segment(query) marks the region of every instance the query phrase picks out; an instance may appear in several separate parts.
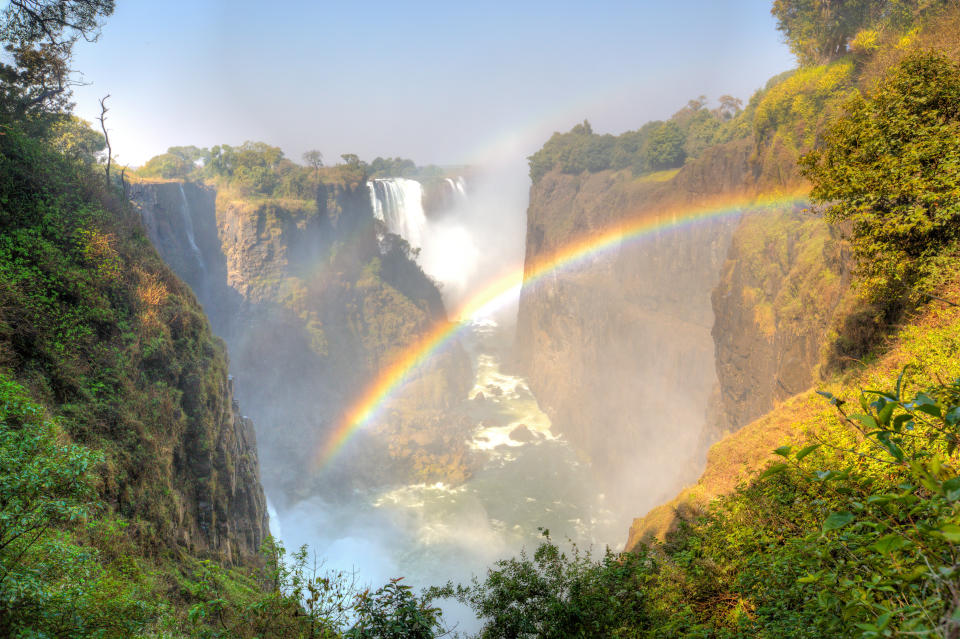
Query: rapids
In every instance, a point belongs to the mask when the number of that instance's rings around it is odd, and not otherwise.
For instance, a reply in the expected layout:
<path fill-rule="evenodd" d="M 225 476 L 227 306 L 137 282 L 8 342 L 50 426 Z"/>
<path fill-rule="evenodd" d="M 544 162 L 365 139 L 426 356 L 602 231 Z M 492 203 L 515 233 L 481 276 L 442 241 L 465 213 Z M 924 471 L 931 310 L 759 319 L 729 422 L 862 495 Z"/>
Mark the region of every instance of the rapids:
<path fill-rule="evenodd" d="M 399 575 L 416 588 L 479 577 L 495 560 L 514 556 L 522 549 L 535 550 L 545 529 L 561 545 L 571 541 L 583 549 L 601 553 L 606 546 L 620 550 L 624 524 L 607 507 L 588 466 L 580 461 L 569 443 L 551 430 L 551 424 L 523 378 L 503 371 L 502 364 L 510 361 L 516 306 L 495 317 L 473 318 L 460 337 L 473 365 L 474 384 L 460 406 L 475 425 L 467 442 L 484 460 L 467 482 L 456 486 L 423 483 L 357 490 L 350 498 L 333 503 L 316 496 L 289 508 L 277 505 L 277 529 L 288 549 L 308 544 L 317 557 L 325 558 L 325 569 L 352 573 L 361 584 L 377 585 Z M 450 297 L 482 281 L 480 254 L 503 261 L 522 261 L 522 246 L 517 246 L 516 255 L 497 254 L 498 247 L 482 238 L 497 238 L 499 229 L 473 228 L 469 220 L 490 221 L 460 177 L 445 180 L 459 205 L 439 220 L 426 219 L 419 182 L 410 179 L 374 179 L 369 185 L 372 209 L 390 232 L 401 235 L 415 248 L 423 248 L 418 260 L 425 272 L 440 283 L 448 309 L 455 303 Z M 452 617 L 470 626 L 473 615 L 449 610 Z"/>
<path fill-rule="evenodd" d="M 494 319 L 473 320 L 462 338 L 476 370 L 474 387 L 464 402 L 475 423 L 470 445 L 487 453 L 486 462 L 466 483 L 456 486 L 417 483 L 380 490 L 357 491 L 347 503 L 332 503 L 315 498 L 278 512 L 276 528 L 288 549 L 308 544 L 317 557 L 325 558 L 324 569 L 352 573 L 362 585 L 378 585 L 398 575 L 415 588 L 442 584 L 452 580 L 464 583 L 473 575 L 481 576 L 495 560 L 515 556 L 523 547 L 532 552 L 542 537 L 539 529 L 547 529 L 554 540 L 564 545 L 571 540 L 582 549 L 601 553 L 606 545 L 618 551 L 623 537 L 623 523 L 606 507 L 603 495 L 598 495 L 589 467 L 579 461 L 566 440 L 550 431 L 550 419 L 542 412 L 522 377 L 506 374 L 500 368 L 509 336 Z M 453 610 L 448 615 L 469 626 L 472 616 Z M 524 425 L 530 435 L 519 440 L 509 435 Z"/>

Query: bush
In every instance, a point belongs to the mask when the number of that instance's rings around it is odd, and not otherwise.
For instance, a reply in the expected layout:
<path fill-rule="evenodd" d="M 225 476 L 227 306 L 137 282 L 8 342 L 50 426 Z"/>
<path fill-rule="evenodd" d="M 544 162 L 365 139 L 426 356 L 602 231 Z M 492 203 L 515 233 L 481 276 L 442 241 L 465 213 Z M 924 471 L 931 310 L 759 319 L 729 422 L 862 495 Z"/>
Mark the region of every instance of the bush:
<path fill-rule="evenodd" d="M 861 280 L 872 299 L 897 300 L 915 288 L 924 289 L 929 285 L 948 249 L 960 236 L 960 66 L 933 53 L 913 54 L 898 65 L 867 95 L 856 94 L 846 105 L 846 114 L 828 127 L 822 147 L 805 155 L 801 161 L 802 171 L 813 183 L 812 198 L 825 205 L 828 220 L 835 223 L 849 221 L 852 225 L 852 244 L 857 257 Z"/>

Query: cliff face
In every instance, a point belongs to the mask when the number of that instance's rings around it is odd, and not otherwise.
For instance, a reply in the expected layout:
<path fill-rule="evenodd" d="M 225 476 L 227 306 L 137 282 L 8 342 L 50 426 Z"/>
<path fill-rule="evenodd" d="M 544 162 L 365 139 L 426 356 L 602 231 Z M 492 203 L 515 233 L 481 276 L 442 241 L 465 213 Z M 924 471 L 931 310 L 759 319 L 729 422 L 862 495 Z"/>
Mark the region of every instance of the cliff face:
<path fill-rule="evenodd" d="M 446 315 L 439 291 L 408 256 L 402 243 L 377 239 L 366 185 L 319 185 L 316 200 L 255 199 L 217 190 L 209 186 L 177 183 L 139 183 L 131 191 L 154 243 L 167 261 L 191 284 L 210 316 L 215 330 L 229 344 L 238 395 L 259 429 L 266 482 L 291 500 L 307 496 L 315 491 L 318 455 L 336 421 L 384 365 Z M 463 434 L 470 424 L 455 414 L 443 420 L 439 416 L 464 398 L 473 379 L 465 351 L 454 347 L 407 384 L 373 428 L 360 456 L 351 456 L 339 480 L 366 474 L 366 481 L 402 476 L 437 481 L 463 479 L 470 467 Z M 337 476 L 337 467 L 328 470 L 327 483 Z"/>
<path fill-rule="evenodd" d="M 719 428 L 733 431 L 769 411 L 776 402 L 808 389 L 816 380 L 823 345 L 838 305 L 849 284 L 850 262 L 847 246 L 821 219 L 797 209 L 790 211 L 775 211 L 745 216 L 734 235 L 719 284 L 712 294 L 715 322 L 712 333 L 716 346 L 716 364 L 720 385 Z"/>
<path fill-rule="evenodd" d="M 253 559 L 268 531 L 265 498 L 260 484 L 257 449 L 252 424 L 237 413 L 223 343 L 213 335 L 194 294 L 163 262 L 144 236 L 136 214 L 110 195 L 90 186 L 77 166 L 11 130 L 0 138 L 0 202 L 0 245 L 0 375 L 12 378 L 61 422 L 70 440 L 103 453 L 104 463 L 96 469 L 100 497 L 127 526 L 123 534 L 140 543 L 144 554 L 184 550 L 195 556 L 210 556 L 241 564 Z"/>
<path fill-rule="evenodd" d="M 517 350 L 533 390 L 558 428 L 601 469 L 623 469 L 613 477 L 648 507 L 696 475 L 707 446 L 725 431 L 737 429 L 772 408 L 774 402 L 807 389 L 815 379 L 821 347 L 849 278 L 845 247 L 822 220 L 811 214 L 783 206 L 766 208 L 645 235 L 580 268 L 556 273 L 521 293 Z M 711 148 L 679 171 L 638 178 L 610 171 L 576 176 L 552 171 L 532 186 L 527 221 L 527 268 L 569 242 L 631 218 L 657 220 L 661 212 L 746 199 L 754 195 L 802 188 L 791 171 L 779 171 L 775 162 L 755 158 L 753 142 L 746 139 Z M 629 485 L 639 475 L 643 486 Z"/>
<path fill-rule="evenodd" d="M 717 281 L 736 219 L 729 217 L 699 223 L 682 230 L 661 230 L 624 241 L 582 266 L 554 273 L 522 291 L 518 322 L 517 347 L 519 361 L 540 404 L 558 429 L 592 460 L 599 473 L 609 480 L 610 491 L 641 495 L 650 506 L 694 473 L 704 428 L 706 407 L 716 382 L 713 359 L 711 292 Z M 526 251 L 527 267 L 571 241 L 638 215 L 656 220 L 658 213 L 644 205 L 663 185 L 639 181 L 611 172 L 574 176 L 552 172 L 537 182 L 531 190 Z M 642 474 L 644 485 L 639 490 L 634 482 Z"/>
<path fill-rule="evenodd" d="M 188 429 L 183 440 L 175 444 L 173 474 L 186 498 L 178 510 L 176 519 L 172 523 L 181 544 L 195 552 L 212 550 L 220 556 L 236 562 L 259 553 L 261 544 L 269 533 L 266 500 L 261 485 L 255 432 L 251 419 L 240 415 L 238 404 L 233 398 L 232 379 L 221 377 L 223 384 L 213 398 L 215 403 L 209 407 L 214 419 L 211 429 L 195 428 Z M 225 368 L 219 372 L 225 375 Z"/>

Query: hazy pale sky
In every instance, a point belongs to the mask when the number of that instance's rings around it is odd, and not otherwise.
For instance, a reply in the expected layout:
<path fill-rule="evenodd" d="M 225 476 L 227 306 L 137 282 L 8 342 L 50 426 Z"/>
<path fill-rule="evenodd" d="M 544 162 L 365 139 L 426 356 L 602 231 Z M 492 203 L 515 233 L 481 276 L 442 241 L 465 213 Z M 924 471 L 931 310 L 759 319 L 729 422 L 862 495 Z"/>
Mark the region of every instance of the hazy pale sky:
<path fill-rule="evenodd" d="M 727 92 L 745 100 L 771 76 L 795 65 L 769 13 L 771 0 L 704 0 L 549 2 L 275 2 L 244 0 L 118 0 L 116 12 L 106 23 L 99 43 L 76 45 L 75 66 L 91 84 L 76 90 L 77 113 L 90 121 L 99 113 L 97 98 L 110 93 L 108 123 L 118 161 L 136 165 L 174 145 L 208 146 L 258 140 L 279 146 L 296 161 L 304 150 L 319 148 L 330 164 L 343 153 L 356 153 L 368 161 L 378 155 L 411 157 L 419 164 L 475 163 L 495 153 L 532 153 L 555 130 L 565 130 L 587 117 L 596 131 L 618 133 L 668 116 L 700 93 L 714 99 Z"/>

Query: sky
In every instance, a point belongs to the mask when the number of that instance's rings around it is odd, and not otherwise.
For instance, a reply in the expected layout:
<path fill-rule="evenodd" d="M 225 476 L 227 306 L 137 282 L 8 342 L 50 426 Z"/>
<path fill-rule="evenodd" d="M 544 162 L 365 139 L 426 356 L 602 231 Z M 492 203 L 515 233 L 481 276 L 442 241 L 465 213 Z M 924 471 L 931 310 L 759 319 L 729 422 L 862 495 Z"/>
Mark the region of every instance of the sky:
<path fill-rule="evenodd" d="M 118 0 L 116 11 L 105 23 L 99 42 L 77 44 L 74 64 L 88 84 L 74 91 L 78 115 L 92 121 L 99 113 L 98 98 L 110 93 L 107 124 L 118 162 L 135 166 L 175 145 L 209 146 L 255 140 L 279 146 L 295 161 L 308 149 L 320 149 L 329 164 L 346 152 L 370 161 L 377 155 L 410 157 L 422 165 L 480 164 L 498 153 L 530 155 L 553 133 L 588 118 L 596 132 L 619 133 L 668 116 L 701 93 L 713 100 L 726 93 L 745 100 L 771 76 L 796 66 L 769 13 L 770 0 L 705 0 L 552 2 L 335 2 L 224 0 Z"/>

